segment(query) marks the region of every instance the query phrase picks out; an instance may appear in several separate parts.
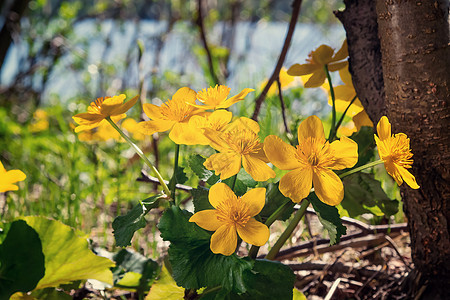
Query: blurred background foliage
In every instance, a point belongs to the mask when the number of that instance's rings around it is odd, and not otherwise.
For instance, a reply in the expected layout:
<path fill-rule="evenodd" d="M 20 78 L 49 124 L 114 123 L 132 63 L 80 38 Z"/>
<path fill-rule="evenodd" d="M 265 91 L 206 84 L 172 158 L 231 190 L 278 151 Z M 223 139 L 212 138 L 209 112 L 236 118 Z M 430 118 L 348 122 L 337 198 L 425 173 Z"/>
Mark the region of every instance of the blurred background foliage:
<path fill-rule="evenodd" d="M 142 164 L 126 144 L 107 128 L 81 134 L 74 134 L 71 116 L 84 110 L 94 98 L 124 93 L 130 98 L 140 93 L 142 101 L 158 103 L 167 99 L 181 86 L 188 86 L 196 90 L 206 88 L 215 81 L 210 73 L 196 20 L 198 15 L 198 2 L 177 0 L 143 1 L 118 0 L 114 1 L 6 0 L 1 3 L 0 27 L 12 33 L 9 41 L 2 31 L 0 37 L 0 159 L 7 169 L 20 169 L 26 173 L 27 179 L 21 183 L 19 191 L 0 196 L 0 212 L 2 221 L 25 215 L 45 215 L 87 232 L 102 246 L 111 246 L 113 242 L 111 224 L 114 217 L 124 213 L 155 190 L 156 186 L 139 180 Z M 291 13 L 291 1 L 284 0 L 246 1 L 241 0 L 203 1 L 204 23 L 215 69 L 220 83 L 230 86 L 232 96 L 246 86 L 257 90 L 231 109 L 235 115 L 250 117 L 253 112 L 253 101 L 262 89 L 261 85 L 272 72 L 283 43 Z M 311 50 L 323 43 L 339 48 L 346 34 L 332 12 L 343 7 L 342 1 L 334 0 L 303 1 L 297 30 L 285 63 L 286 68 L 297 62 L 303 62 Z M 330 111 L 325 93 L 319 89 L 305 91 L 300 81 L 283 91 L 290 128 L 294 135 L 300 120 L 315 113 L 326 120 Z M 133 136 L 168 179 L 172 173 L 173 143 L 164 135 L 149 137 Z M 269 134 L 285 135 L 278 97 L 275 92 L 266 99 L 259 121 L 262 138 Z M 156 251 L 155 225 L 151 223 L 134 241 L 135 248 L 140 248 L 145 244 Z M 133 122 L 141 119 L 140 105 L 136 105 L 129 113 L 130 121 L 120 123 L 123 128 L 133 134 Z M 381 178 L 390 198 L 399 198 L 398 191 L 388 176 L 379 175 L 376 171 L 377 178 Z M 213 151 L 204 147 L 192 148 L 182 147 L 182 154 L 194 152 L 207 156 Z M 196 186 L 196 178 L 189 178 L 188 185 Z M 181 166 L 187 167 L 187 156 L 181 159 Z M 158 211 L 152 212 L 149 219 L 158 218 Z M 187 192 L 183 197 L 190 198 Z"/>

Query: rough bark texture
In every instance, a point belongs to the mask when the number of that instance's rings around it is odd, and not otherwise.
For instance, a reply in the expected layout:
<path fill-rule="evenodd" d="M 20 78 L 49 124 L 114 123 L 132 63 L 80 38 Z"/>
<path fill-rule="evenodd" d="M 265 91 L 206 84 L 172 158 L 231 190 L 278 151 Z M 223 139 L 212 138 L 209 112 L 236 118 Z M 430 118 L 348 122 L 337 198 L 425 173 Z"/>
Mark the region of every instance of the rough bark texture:
<path fill-rule="evenodd" d="M 345 27 L 347 36 L 349 55 L 349 69 L 351 73 L 354 86 L 360 100 L 373 123 L 376 124 L 382 116 L 386 114 L 385 105 L 385 96 L 382 70 L 381 65 L 380 41 L 378 35 L 378 30 L 377 17 L 375 7 L 375 1 L 371 0 L 345 0 L 346 9 L 343 11 L 335 12 L 335 14 Z"/>
<path fill-rule="evenodd" d="M 401 191 L 411 236 L 413 260 L 417 269 L 422 275 L 423 299 L 449 299 L 450 265 L 450 245 L 449 236 L 450 214 L 449 200 L 450 192 L 450 138 L 449 134 L 450 116 L 449 103 L 450 65 L 449 29 L 448 18 L 448 1 L 377 0 L 376 4 L 382 55 L 382 61 L 386 98 L 385 103 L 388 117 L 393 125 L 393 132 L 403 132 L 410 137 L 412 150 L 414 154 L 414 165 L 412 171 L 421 187 L 418 191 L 403 185 Z"/>

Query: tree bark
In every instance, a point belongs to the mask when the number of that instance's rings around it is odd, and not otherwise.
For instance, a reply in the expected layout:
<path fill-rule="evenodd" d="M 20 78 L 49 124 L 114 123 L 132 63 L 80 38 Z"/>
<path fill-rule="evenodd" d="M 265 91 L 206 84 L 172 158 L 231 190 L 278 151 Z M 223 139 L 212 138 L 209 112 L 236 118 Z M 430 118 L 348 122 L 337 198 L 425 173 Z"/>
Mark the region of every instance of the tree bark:
<path fill-rule="evenodd" d="M 384 83 L 381 62 L 380 41 L 378 35 L 378 28 L 375 1 L 371 0 L 344 0 L 346 7 L 344 11 L 335 12 L 336 17 L 341 21 L 346 31 L 349 55 L 349 69 L 352 76 L 353 83 L 358 96 L 372 122 L 376 124 L 383 115 L 386 115 Z"/>
<path fill-rule="evenodd" d="M 450 137 L 449 133 L 450 115 L 448 103 L 450 78 L 450 50 L 449 46 L 448 1 L 444 0 L 426 1 L 406 0 L 377 0 L 376 5 L 381 45 L 383 74 L 386 97 L 385 102 L 388 117 L 392 123 L 394 132 L 404 132 L 411 140 L 411 147 L 414 154 L 414 165 L 412 170 L 421 188 L 415 191 L 404 184 L 401 188 L 405 211 L 411 236 L 411 243 L 413 260 L 418 271 L 422 274 L 423 286 L 427 287 L 423 296 L 427 299 L 449 299 L 448 283 L 450 282 L 450 242 L 449 237 L 450 209 L 448 201 L 450 194 Z"/>

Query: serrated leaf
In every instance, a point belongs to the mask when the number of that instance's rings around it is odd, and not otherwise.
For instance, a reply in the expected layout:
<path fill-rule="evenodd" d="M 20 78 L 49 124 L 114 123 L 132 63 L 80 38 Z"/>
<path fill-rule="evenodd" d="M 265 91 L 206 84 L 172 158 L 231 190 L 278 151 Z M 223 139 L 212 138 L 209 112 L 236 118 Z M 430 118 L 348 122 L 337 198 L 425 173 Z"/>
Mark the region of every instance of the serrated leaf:
<path fill-rule="evenodd" d="M 38 233 L 23 220 L 19 220 L 11 223 L 7 231 L 3 232 L 6 236 L 0 246 L 0 299 L 8 299 L 16 292 L 27 292 L 34 289 L 45 273 L 44 261 L 44 255 L 42 251 L 42 245 Z"/>
<path fill-rule="evenodd" d="M 183 300 L 185 293 L 185 289 L 177 285 L 175 281 L 170 274 L 165 266 L 163 266 L 161 272 L 157 281 L 153 284 L 149 293 L 145 299 L 148 300 L 164 300 L 168 299 L 175 300 Z"/>
<path fill-rule="evenodd" d="M 342 235 L 346 234 L 346 227 L 342 223 L 337 208 L 333 206 L 330 206 L 320 201 L 313 192 L 308 198 L 317 214 L 319 220 L 325 229 L 329 232 L 330 242 L 331 245 L 335 244 L 339 242 Z"/>
<path fill-rule="evenodd" d="M 140 229 L 146 226 L 145 216 L 151 209 L 159 206 L 159 199 L 166 197 L 160 194 L 148 198 L 138 204 L 124 216 L 120 216 L 116 217 L 112 224 L 113 229 L 114 229 L 113 233 L 116 241 L 116 246 L 121 247 L 127 246 L 131 244 L 131 240 L 135 232 Z"/>
<path fill-rule="evenodd" d="M 399 201 L 395 200 L 390 200 L 382 188 L 380 182 L 376 180 L 372 174 L 364 173 L 358 172 L 360 173 L 353 174 L 343 179 L 344 189 L 345 192 L 343 201 L 341 203 L 342 208 L 346 210 L 349 216 L 353 218 L 365 213 L 371 213 L 377 216 L 384 216 L 382 215 L 390 216 L 396 214 L 398 210 Z"/>
<path fill-rule="evenodd" d="M 218 181 L 219 181 L 219 176 L 215 175 L 214 176 L 214 172 L 209 170 L 204 167 L 203 163 L 204 163 L 206 159 L 200 155 L 198 154 L 194 154 L 189 157 L 189 158 L 188 162 L 189 166 L 199 179 L 205 181 L 209 184 L 212 185 Z"/>
<path fill-rule="evenodd" d="M 214 209 L 214 207 L 210 204 L 208 196 L 209 194 L 209 189 L 206 188 L 201 186 L 198 186 L 198 188 L 194 188 L 191 190 L 191 194 L 193 198 L 194 209 L 194 213 L 202 210 L 210 209 Z"/>
<path fill-rule="evenodd" d="M 266 203 L 259 215 L 261 216 L 264 222 L 271 215 L 279 208 L 289 202 L 291 203 L 284 210 L 282 214 L 276 219 L 279 220 L 285 221 L 291 216 L 294 211 L 294 207 L 295 203 L 288 198 L 283 195 L 279 190 L 279 183 L 271 184 L 268 190 L 266 197 Z"/>
<path fill-rule="evenodd" d="M 112 274 L 109 268 L 114 266 L 114 263 L 109 259 L 95 255 L 89 248 L 87 238 L 79 237 L 72 228 L 60 222 L 42 217 L 34 217 L 30 216 L 21 218 L 37 232 L 42 244 L 42 249 L 45 259 L 45 275 L 39 282 L 36 289 L 40 289 L 48 287 L 52 287 L 78 280 L 89 279 L 95 279 L 112 285 Z"/>
<path fill-rule="evenodd" d="M 136 252 L 125 249 L 123 249 L 113 255 L 113 259 L 116 263 L 116 267 L 112 268 L 115 285 L 141 291 L 145 291 L 149 289 L 151 283 L 157 276 L 159 269 L 158 263 Z"/>

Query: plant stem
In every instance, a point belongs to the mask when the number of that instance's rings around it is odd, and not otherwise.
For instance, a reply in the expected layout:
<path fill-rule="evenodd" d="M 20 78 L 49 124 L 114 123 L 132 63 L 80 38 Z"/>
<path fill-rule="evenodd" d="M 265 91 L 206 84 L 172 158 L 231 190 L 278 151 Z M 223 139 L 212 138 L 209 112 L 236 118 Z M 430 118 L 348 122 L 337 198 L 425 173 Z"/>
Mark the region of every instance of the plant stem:
<path fill-rule="evenodd" d="M 350 107 L 355 101 L 357 97 L 357 95 L 355 95 L 352 100 L 351 100 L 349 105 L 347 107 L 343 113 L 341 117 L 337 123 L 335 127 L 335 132 L 337 133 L 338 130 L 343 121 L 346 114 Z M 331 139 L 330 142 L 332 141 Z"/>
<path fill-rule="evenodd" d="M 339 176 L 341 179 L 350 175 L 358 172 L 365 169 L 378 165 L 382 163 L 384 163 L 384 161 L 380 159 L 381 160 L 379 160 L 372 162 L 366 164 L 356 168 L 344 173 L 339 175 Z"/>
<path fill-rule="evenodd" d="M 106 119 L 119 133 L 132 147 L 135 151 L 144 161 L 156 175 L 163 189 L 167 196 L 171 197 L 171 194 L 161 175 L 157 169 L 156 169 L 143 152 L 122 130 L 112 121 L 110 117 L 106 117 Z"/>
<path fill-rule="evenodd" d="M 180 203 L 176 203 L 176 191 L 177 177 L 177 173 L 179 158 L 180 146 L 179 144 L 175 144 L 175 150 L 174 167 L 172 179 L 169 184 L 169 187 L 171 192 L 171 196 L 174 200 L 177 205 Z"/>
<path fill-rule="evenodd" d="M 327 78 L 329 84 L 330 90 L 330 94 L 332 101 L 332 122 L 330 131 L 329 136 L 329 140 L 330 142 L 334 139 L 336 130 L 335 128 L 336 118 L 336 109 L 334 88 L 333 87 L 331 77 L 327 65 L 324 66 L 324 67 Z"/>
<path fill-rule="evenodd" d="M 297 211 L 294 216 L 294 217 L 291 222 L 274 245 L 266 256 L 265 258 L 269 260 L 273 260 L 276 256 L 281 248 L 287 240 L 289 238 L 304 215 L 310 203 L 308 199 L 304 199 L 301 204 L 301 206 Z"/>

